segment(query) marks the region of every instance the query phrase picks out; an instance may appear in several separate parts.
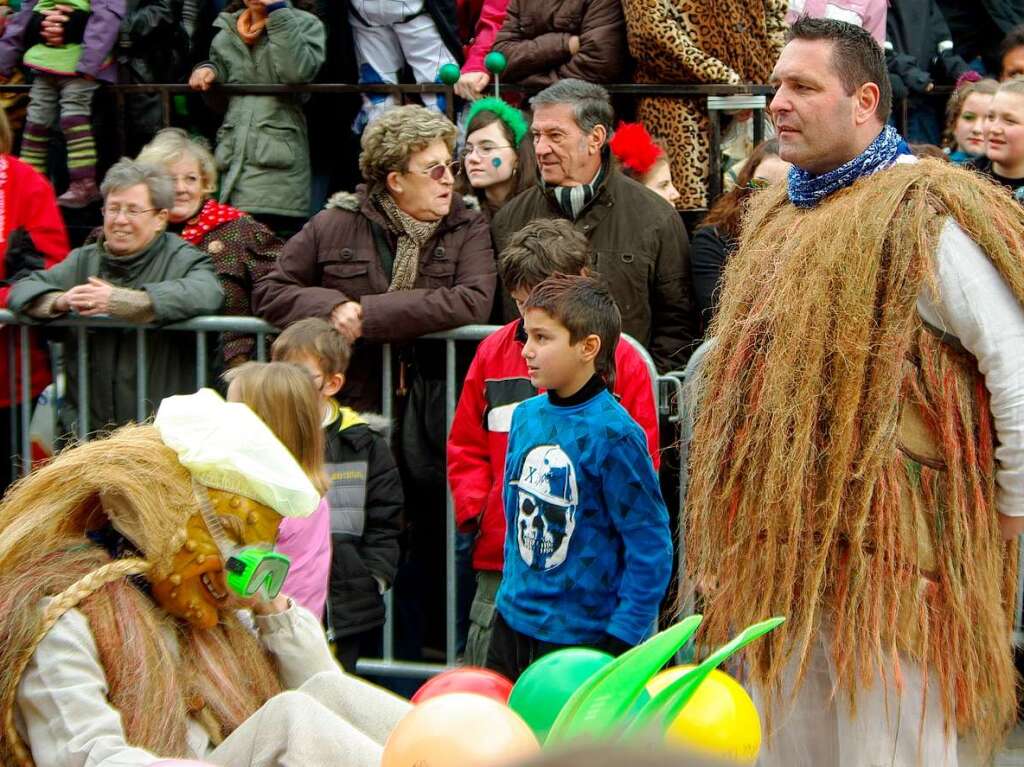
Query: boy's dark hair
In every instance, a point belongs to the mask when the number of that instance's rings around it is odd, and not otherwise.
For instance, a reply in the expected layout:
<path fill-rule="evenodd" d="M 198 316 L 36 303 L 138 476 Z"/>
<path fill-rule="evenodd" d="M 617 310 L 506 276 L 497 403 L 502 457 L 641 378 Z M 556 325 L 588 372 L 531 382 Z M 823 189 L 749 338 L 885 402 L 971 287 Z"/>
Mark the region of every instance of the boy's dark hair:
<path fill-rule="evenodd" d="M 514 291 L 523 288 L 530 290 L 554 274 L 576 275 L 582 273 L 591 263 L 592 253 L 589 241 L 567 219 L 539 219 L 531 222 L 515 233 L 501 253 L 498 264 L 498 271 L 503 284 L 507 290 Z"/>
<path fill-rule="evenodd" d="M 800 40 L 826 40 L 832 43 L 832 65 L 842 83 L 847 95 L 851 95 L 862 85 L 869 82 L 876 84 L 879 90 L 879 102 L 874 114 L 884 123 L 888 120 L 892 107 L 892 89 L 882 48 L 867 30 L 850 23 L 829 19 L 802 16 L 789 28 L 785 41 Z"/>
<path fill-rule="evenodd" d="M 350 360 L 351 352 L 349 343 L 331 324 L 320 318 L 307 318 L 289 325 L 272 344 L 272 361 L 291 361 L 300 356 L 307 355 L 315 359 L 324 375 L 345 374 Z"/>
<path fill-rule="evenodd" d="M 595 371 L 603 376 L 610 389 L 614 386 L 615 364 L 615 349 L 621 334 L 621 318 L 619 310 L 603 280 L 593 276 L 557 274 L 544 280 L 534 287 L 523 306 L 523 310 L 540 309 L 563 325 L 569 332 L 570 342 L 575 344 L 592 334 L 599 336 L 601 345 L 595 364 Z"/>

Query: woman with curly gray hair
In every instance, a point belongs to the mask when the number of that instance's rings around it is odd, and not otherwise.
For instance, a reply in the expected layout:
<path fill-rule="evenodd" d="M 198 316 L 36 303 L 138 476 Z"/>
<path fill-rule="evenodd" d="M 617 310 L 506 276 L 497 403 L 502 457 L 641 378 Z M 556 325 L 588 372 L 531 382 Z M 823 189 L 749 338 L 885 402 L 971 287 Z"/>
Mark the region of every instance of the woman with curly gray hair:
<path fill-rule="evenodd" d="M 359 409 L 380 407 L 380 343 L 407 342 L 425 334 L 488 320 L 495 284 L 495 266 L 488 226 L 480 213 L 467 209 L 452 190 L 459 163 L 451 161 L 457 132 L 453 124 L 434 110 L 412 105 L 392 108 L 368 126 L 361 138 L 360 168 L 365 182 L 352 193 L 339 193 L 286 244 L 275 268 L 255 286 L 252 304 L 259 315 L 281 328 L 306 317 L 321 317 L 331 322 L 354 346 L 354 356 L 341 397 L 345 403 Z"/>

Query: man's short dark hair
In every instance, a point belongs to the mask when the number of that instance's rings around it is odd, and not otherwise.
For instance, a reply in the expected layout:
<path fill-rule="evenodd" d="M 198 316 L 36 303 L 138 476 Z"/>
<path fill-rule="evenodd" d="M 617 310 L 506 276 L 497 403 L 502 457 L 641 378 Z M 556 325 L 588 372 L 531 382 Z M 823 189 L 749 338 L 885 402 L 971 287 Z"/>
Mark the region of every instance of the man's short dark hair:
<path fill-rule="evenodd" d="M 515 233 L 501 253 L 498 264 L 498 271 L 503 284 L 507 290 L 514 291 L 524 288 L 529 291 L 549 277 L 557 273 L 573 275 L 582 273 L 591 261 L 592 253 L 589 241 L 567 219 L 538 219 L 531 222 Z"/>
<path fill-rule="evenodd" d="M 614 385 L 615 361 L 615 349 L 621 333 L 621 316 L 618 308 L 603 280 L 595 276 L 557 274 L 539 283 L 531 292 L 523 306 L 524 312 L 530 309 L 541 309 L 569 330 L 570 342 L 575 344 L 592 334 L 599 336 L 601 347 L 595 362 L 595 371 L 604 377 L 610 388 Z"/>
<path fill-rule="evenodd" d="M 832 64 L 847 94 L 851 95 L 862 85 L 869 82 L 876 84 L 879 90 L 879 101 L 875 114 L 883 124 L 888 120 L 892 109 L 892 89 L 886 65 L 884 52 L 872 35 L 859 26 L 838 20 L 801 16 L 787 31 L 787 42 L 794 40 L 826 40 L 832 43 Z"/>
<path fill-rule="evenodd" d="M 1024 47 L 1024 23 L 1011 29 L 1002 40 L 999 50 L 1000 64 L 1002 66 L 1002 59 L 1013 50 L 1019 47 Z"/>

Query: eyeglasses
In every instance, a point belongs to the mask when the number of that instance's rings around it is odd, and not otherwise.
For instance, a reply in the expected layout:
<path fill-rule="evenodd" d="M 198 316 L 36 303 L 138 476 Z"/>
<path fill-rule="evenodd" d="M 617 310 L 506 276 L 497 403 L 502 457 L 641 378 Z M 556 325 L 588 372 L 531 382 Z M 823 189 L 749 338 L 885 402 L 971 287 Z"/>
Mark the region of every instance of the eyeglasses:
<path fill-rule="evenodd" d="M 427 176 L 435 181 L 441 181 L 444 177 L 446 172 L 450 172 L 453 179 L 461 172 L 461 161 L 453 161 L 446 164 L 436 164 L 424 170 L 409 170 L 412 172 Z"/>
<path fill-rule="evenodd" d="M 499 145 L 487 143 L 479 145 L 475 145 L 466 143 L 462 154 L 463 158 L 467 158 L 475 152 L 482 158 L 487 159 L 500 149 L 509 149 L 514 148 L 510 145 Z"/>
<path fill-rule="evenodd" d="M 106 218 L 115 219 L 122 214 L 130 221 L 135 220 L 144 213 L 155 211 L 157 208 L 141 209 L 131 206 L 127 207 L 117 206 L 107 206 L 102 209 L 103 216 Z"/>

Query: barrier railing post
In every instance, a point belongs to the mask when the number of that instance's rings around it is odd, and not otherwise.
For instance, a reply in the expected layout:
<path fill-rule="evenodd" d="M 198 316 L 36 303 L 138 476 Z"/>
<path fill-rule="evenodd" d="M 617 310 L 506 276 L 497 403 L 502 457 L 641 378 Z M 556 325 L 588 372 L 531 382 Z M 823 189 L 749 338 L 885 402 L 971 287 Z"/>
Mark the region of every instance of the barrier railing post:
<path fill-rule="evenodd" d="M 196 331 L 196 381 L 197 389 L 204 388 L 207 384 L 207 344 L 206 333 L 203 331 Z"/>
<path fill-rule="evenodd" d="M 142 327 L 136 330 L 136 345 L 137 349 L 136 360 L 136 421 L 141 424 L 147 417 L 148 380 L 147 373 L 147 347 L 146 332 Z"/>
<path fill-rule="evenodd" d="M 266 340 L 266 334 L 262 332 L 258 332 L 256 335 L 256 341 L 257 361 L 264 362 L 267 360 Z"/>
<path fill-rule="evenodd" d="M 10 475 L 13 479 L 17 474 L 18 468 L 16 458 L 18 451 L 18 437 L 13 414 L 14 404 L 17 400 L 18 389 L 16 377 L 16 368 L 15 364 L 10 364 L 8 372 L 8 388 L 12 414 L 10 425 L 10 451 L 8 459 L 10 466 Z M 8 360 L 14 362 L 17 354 L 14 328 L 12 326 L 7 333 Z"/>
<path fill-rule="evenodd" d="M 87 332 L 88 328 L 84 325 L 79 325 L 76 330 L 77 339 L 78 395 L 78 441 L 83 442 L 88 441 L 89 427 L 89 392 L 88 343 Z"/>
<path fill-rule="evenodd" d="M 456 545 L 456 530 L 453 498 L 449 484 L 445 481 L 446 491 L 446 549 L 445 554 L 446 576 L 446 661 L 450 666 L 456 662 L 457 628 L 457 604 Z M 449 338 L 445 343 L 446 362 L 445 383 L 445 403 L 446 443 L 452 427 L 455 409 L 455 341 Z"/>
<path fill-rule="evenodd" d="M 393 412 L 392 357 L 390 344 L 383 344 L 382 349 L 382 415 L 389 426 L 389 442 L 393 431 Z M 384 662 L 391 662 L 394 658 L 394 632 L 395 624 L 393 588 L 386 590 L 384 595 L 385 611 L 385 623 L 383 631 L 382 653 Z"/>
<path fill-rule="evenodd" d="M 31 368 L 29 332 L 28 326 L 23 325 L 19 328 L 20 334 L 21 378 L 21 395 L 22 399 L 21 416 L 21 476 L 27 476 L 31 469 L 31 442 L 30 433 L 31 401 Z M 12 399 L 12 416 L 15 411 Z"/>

